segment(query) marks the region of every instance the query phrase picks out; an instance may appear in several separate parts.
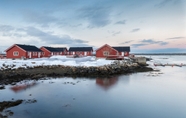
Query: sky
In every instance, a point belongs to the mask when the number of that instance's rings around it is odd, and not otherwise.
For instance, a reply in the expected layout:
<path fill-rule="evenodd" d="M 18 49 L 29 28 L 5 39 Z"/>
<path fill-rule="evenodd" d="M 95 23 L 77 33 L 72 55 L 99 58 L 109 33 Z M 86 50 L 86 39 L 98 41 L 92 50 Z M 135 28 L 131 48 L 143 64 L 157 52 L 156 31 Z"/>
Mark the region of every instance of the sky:
<path fill-rule="evenodd" d="M 186 0 L 1 0 L 0 5 L 0 51 L 3 51 L 15 44 L 35 45 L 39 48 L 42 46 L 65 47 L 78 47 L 91 46 L 96 49 L 106 44 L 113 46 L 130 46 L 132 53 L 139 52 L 145 53 L 154 52 L 169 52 L 186 53 Z"/>

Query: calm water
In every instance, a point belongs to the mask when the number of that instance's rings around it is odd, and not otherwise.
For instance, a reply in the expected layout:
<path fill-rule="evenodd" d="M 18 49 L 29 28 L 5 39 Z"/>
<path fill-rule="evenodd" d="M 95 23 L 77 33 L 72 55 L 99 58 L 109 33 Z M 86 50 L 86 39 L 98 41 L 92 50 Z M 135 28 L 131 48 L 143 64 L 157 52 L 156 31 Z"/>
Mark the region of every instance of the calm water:
<path fill-rule="evenodd" d="M 0 90 L 0 101 L 15 99 L 36 99 L 38 103 L 28 104 L 23 104 L 9 109 L 13 111 L 14 115 L 9 118 L 75 118 L 73 117 L 80 118 L 186 118 L 186 66 L 184 67 L 155 67 L 161 70 L 158 72 L 154 72 L 136 73 L 110 78 L 57 78 L 55 79 L 51 78 L 48 80 L 43 80 L 35 82 L 27 82 L 30 86 L 17 89 L 11 89 L 12 86 L 6 86 L 6 90 Z M 155 56 L 156 61 L 170 62 L 185 63 L 186 57 L 182 56 L 178 59 L 174 56 Z"/>

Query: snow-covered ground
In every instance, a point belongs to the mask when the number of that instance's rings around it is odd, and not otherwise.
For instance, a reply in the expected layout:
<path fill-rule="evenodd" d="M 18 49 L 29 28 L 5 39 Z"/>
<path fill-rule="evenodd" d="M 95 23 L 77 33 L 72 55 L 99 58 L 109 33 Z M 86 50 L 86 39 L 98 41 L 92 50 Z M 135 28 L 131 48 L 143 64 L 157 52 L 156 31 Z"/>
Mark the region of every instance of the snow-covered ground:
<path fill-rule="evenodd" d="M 65 56 L 53 56 L 49 58 L 40 58 L 24 60 L 20 60 L 4 59 L 0 59 L 0 71 L 2 67 L 3 68 L 12 68 L 27 67 L 31 67 L 43 65 L 56 65 L 73 66 L 88 66 L 86 67 L 93 66 L 101 66 L 109 64 L 111 64 L 114 60 L 97 59 L 93 56 L 90 56 L 78 58 L 69 58 Z M 158 63 L 167 64 L 167 63 L 172 64 L 186 64 L 186 56 L 173 56 L 169 55 L 161 56 L 155 56 L 139 55 L 145 57 L 152 58 L 153 60 L 146 62 L 148 63 L 150 67 L 154 67 L 154 63 Z"/>
<path fill-rule="evenodd" d="M 0 68 L 5 68 L 6 65 L 9 68 L 16 68 L 29 66 L 30 67 L 38 66 L 43 65 L 57 65 L 74 66 L 100 66 L 110 64 L 114 61 L 113 60 L 97 59 L 94 57 L 90 56 L 79 58 L 68 58 L 65 56 L 53 56 L 49 58 L 39 58 L 35 59 L 21 60 L 4 59 L 0 59 Z"/>
<path fill-rule="evenodd" d="M 137 57 L 143 57 L 152 58 L 152 59 L 151 61 L 147 61 L 147 64 L 149 64 L 149 66 L 153 68 L 155 67 L 154 64 L 165 64 L 176 65 L 174 64 L 179 65 L 184 65 L 185 68 L 186 66 L 185 67 L 186 63 L 186 56 L 184 55 L 137 55 Z"/>

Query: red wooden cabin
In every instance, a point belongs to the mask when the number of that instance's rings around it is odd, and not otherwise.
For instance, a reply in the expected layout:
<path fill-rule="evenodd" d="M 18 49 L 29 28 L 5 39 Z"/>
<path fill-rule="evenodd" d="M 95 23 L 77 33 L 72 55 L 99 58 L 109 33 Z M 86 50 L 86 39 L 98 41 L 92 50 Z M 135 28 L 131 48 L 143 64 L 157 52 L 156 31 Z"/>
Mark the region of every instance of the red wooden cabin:
<path fill-rule="evenodd" d="M 69 50 L 69 55 L 73 55 L 84 56 L 92 56 L 93 50 L 93 48 L 91 47 L 70 47 Z"/>
<path fill-rule="evenodd" d="M 42 51 L 38 48 L 35 46 L 30 45 L 14 44 L 14 45 L 10 47 L 6 50 L 5 49 L 7 56 L 7 58 L 18 59 L 34 58 L 38 58 L 42 57 Z"/>
<path fill-rule="evenodd" d="M 49 57 L 55 55 L 66 55 L 68 51 L 66 47 L 48 47 L 44 46 L 40 48 L 43 52 L 43 57 Z"/>
<path fill-rule="evenodd" d="M 107 58 L 111 57 L 120 58 L 125 56 L 129 56 L 130 48 L 131 47 L 112 47 L 107 44 L 104 45 L 96 50 L 96 57 L 99 58 Z"/>

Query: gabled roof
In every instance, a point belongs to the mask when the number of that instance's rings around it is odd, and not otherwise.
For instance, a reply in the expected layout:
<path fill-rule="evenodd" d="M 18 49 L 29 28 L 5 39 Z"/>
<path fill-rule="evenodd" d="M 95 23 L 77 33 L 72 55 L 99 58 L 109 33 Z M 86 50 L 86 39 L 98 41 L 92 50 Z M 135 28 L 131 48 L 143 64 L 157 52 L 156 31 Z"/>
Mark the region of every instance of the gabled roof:
<path fill-rule="evenodd" d="M 15 46 L 16 46 L 22 50 L 25 51 L 31 51 L 35 52 L 33 51 L 38 52 L 42 52 L 40 49 L 35 46 L 29 45 L 17 44 L 15 44 L 13 45 L 4 51 L 6 52 L 11 49 Z"/>
<path fill-rule="evenodd" d="M 60 48 L 56 47 L 58 48 L 54 48 L 59 51 L 64 51 L 68 49 L 64 47 L 58 47 Z"/>
<path fill-rule="evenodd" d="M 58 47 L 60 48 L 56 47 L 49 47 L 43 46 L 44 48 L 51 52 L 63 52 L 63 51 L 67 49 L 64 47 Z"/>
<path fill-rule="evenodd" d="M 110 46 L 111 45 L 106 44 L 102 46 L 96 50 L 96 52 L 106 46 L 116 51 L 117 53 L 117 50 Z"/>
<path fill-rule="evenodd" d="M 111 47 L 113 48 L 119 52 L 126 52 L 124 51 L 130 52 L 130 47 L 128 46 L 124 47 Z"/>
<path fill-rule="evenodd" d="M 35 46 L 29 45 L 15 44 L 16 45 L 26 51 L 30 51 L 41 52 L 41 50 Z"/>
<path fill-rule="evenodd" d="M 69 52 L 74 51 L 93 51 L 93 48 L 91 47 L 70 47 L 69 50 Z"/>

